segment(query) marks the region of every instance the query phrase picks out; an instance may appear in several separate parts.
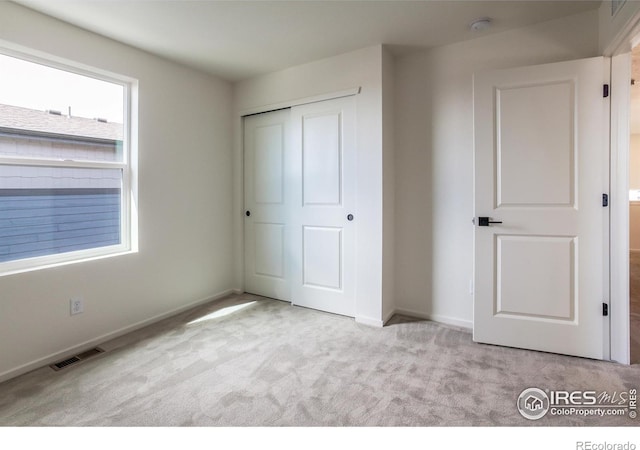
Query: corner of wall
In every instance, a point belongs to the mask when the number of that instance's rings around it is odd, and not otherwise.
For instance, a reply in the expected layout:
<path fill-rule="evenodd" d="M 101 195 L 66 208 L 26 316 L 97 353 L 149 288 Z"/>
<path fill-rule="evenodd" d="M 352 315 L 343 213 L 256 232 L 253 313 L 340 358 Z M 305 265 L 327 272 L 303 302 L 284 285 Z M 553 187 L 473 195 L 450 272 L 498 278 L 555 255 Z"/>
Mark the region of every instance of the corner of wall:
<path fill-rule="evenodd" d="M 234 215 L 241 218 L 242 198 L 242 145 L 240 112 L 261 108 L 267 105 L 278 105 L 282 107 L 299 99 L 307 99 L 360 87 L 361 91 L 356 97 L 358 115 L 357 120 L 358 163 L 357 174 L 358 184 L 357 191 L 358 217 L 363 226 L 358 232 L 358 242 L 364 243 L 357 255 L 357 265 L 356 276 L 358 285 L 355 316 L 381 322 L 382 316 L 383 194 L 383 133 L 382 62 L 384 51 L 382 44 L 304 64 L 239 82 L 234 85 L 234 183 Z M 237 286 L 242 273 L 241 252 L 242 244 L 241 227 L 236 227 L 236 236 L 234 246 L 238 260 L 234 263 Z"/>
<path fill-rule="evenodd" d="M 469 223 L 473 213 L 473 101 L 472 78 L 477 71 L 548 63 L 595 56 L 598 45 L 597 21 L 599 12 L 595 9 L 582 13 L 499 33 L 489 34 L 475 39 L 407 54 L 397 59 L 395 75 L 396 114 L 395 129 L 395 224 L 396 310 L 451 323 L 469 324 L 473 314 L 473 299 L 469 292 L 469 279 L 473 271 L 473 229 Z"/>
<path fill-rule="evenodd" d="M 0 339 L 4 343 L 0 360 L 0 377 L 43 362 L 49 357 L 152 321 L 229 291 L 233 287 L 232 272 L 228 261 L 234 256 L 229 237 L 233 231 L 229 213 L 231 209 L 231 138 L 229 115 L 231 104 L 231 85 L 224 80 L 90 32 L 11 2 L 0 2 L 0 41 L 36 56 L 122 75 L 140 81 L 138 136 L 139 148 L 139 252 L 6 276 L 1 279 L 1 309 L 12 314 L 0 314 Z M 78 294 L 85 299 L 86 310 L 80 318 L 69 316 L 69 298 Z M 167 114 L 168 111 L 188 112 L 188 114 Z"/>
<path fill-rule="evenodd" d="M 382 317 L 385 322 L 396 308 L 395 263 L 395 136 L 395 59 L 387 47 L 382 46 L 382 129 L 383 157 L 383 256 L 382 279 L 383 283 L 382 292 Z"/>

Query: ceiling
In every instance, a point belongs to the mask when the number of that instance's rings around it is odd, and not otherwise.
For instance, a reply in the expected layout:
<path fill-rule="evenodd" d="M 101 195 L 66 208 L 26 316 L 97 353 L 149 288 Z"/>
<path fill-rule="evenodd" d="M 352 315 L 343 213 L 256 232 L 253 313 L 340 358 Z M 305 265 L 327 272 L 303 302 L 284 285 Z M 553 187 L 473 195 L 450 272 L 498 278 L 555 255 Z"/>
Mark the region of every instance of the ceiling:
<path fill-rule="evenodd" d="M 419 49 L 448 44 L 573 14 L 598 7 L 601 1 L 462 1 L 458 0 L 440 1 L 347 1 L 272 1 L 116 0 L 13 0 L 15 2 L 91 31 L 230 80 L 234 81 L 377 44 L 388 44 L 394 53 L 400 54 Z M 492 17 L 492 27 L 480 32 L 471 32 L 469 25 L 475 18 Z"/>

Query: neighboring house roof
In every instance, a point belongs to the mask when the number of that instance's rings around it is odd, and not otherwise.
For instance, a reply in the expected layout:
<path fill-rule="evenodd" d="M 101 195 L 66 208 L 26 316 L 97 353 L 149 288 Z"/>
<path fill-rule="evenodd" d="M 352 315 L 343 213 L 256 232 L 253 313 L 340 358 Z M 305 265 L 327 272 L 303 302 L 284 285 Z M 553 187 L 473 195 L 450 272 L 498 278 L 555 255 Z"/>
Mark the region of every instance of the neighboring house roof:
<path fill-rule="evenodd" d="M 123 141 L 123 125 L 115 122 L 105 122 L 87 118 L 52 114 L 48 112 L 8 105 L 0 104 L 0 128 L 24 131 L 31 131 L 41 134 L 75 137 L 80 137 L 118 141 Z"/>

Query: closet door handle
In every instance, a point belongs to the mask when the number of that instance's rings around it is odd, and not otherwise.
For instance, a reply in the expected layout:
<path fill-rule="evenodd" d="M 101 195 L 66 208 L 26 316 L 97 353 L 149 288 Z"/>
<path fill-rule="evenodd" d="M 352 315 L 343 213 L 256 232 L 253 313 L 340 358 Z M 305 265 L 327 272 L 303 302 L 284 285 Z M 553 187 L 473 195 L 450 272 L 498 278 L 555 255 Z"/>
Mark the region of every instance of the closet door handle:
<path fill-rule="evenodd" d="M 251 213 L 248 209 L 245 214 L 248 218 L 251 214 Z"/>
<path fill-rule="evenodd" d="M 353 221 L 354 217 L 353 214 L 348 214 L 347 216 L 347 220 L 349 221 Z"/>

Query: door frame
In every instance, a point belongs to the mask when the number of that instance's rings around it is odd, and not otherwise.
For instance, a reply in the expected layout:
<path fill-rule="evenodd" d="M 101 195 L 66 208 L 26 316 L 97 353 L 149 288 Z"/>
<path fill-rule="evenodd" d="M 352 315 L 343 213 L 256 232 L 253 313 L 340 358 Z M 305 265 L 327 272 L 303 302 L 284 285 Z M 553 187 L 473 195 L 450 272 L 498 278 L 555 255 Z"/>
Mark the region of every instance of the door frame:
<path fill-rule="evenodd" d="M 628 200 L 629 178 L 629 149 L 630 133 L 629 126 L 630 104 L 630 85 L 628 78 L 631 68 L 630 53 L 633 47 L 640 45 L 640 11 L 637 11 L 605 49 L 603 55 L 611 58 L 611 80 L 610 153 L 610 193 L 611 199 L 610 208 L 610 312 L 610 359 L 623 364 L 630 364 L 630 309 L 629 286 L 629 207 Z M 617 202 L 616 199 L 625 199 Z"/>
<path fill-rule="evenodd" d="M 609 267 L 610 287 L 610 359 L 623 364 L 630 364 L 630 321 L 629 274 L 629 205 L 628 201 L 629 175 L 629 110 L 630 88 L 627 75 L 630 71 L 630 57 L 626 54 L 611 57 L 611 93 L 610 176 L 610 243 L 610 263 Z"/>

